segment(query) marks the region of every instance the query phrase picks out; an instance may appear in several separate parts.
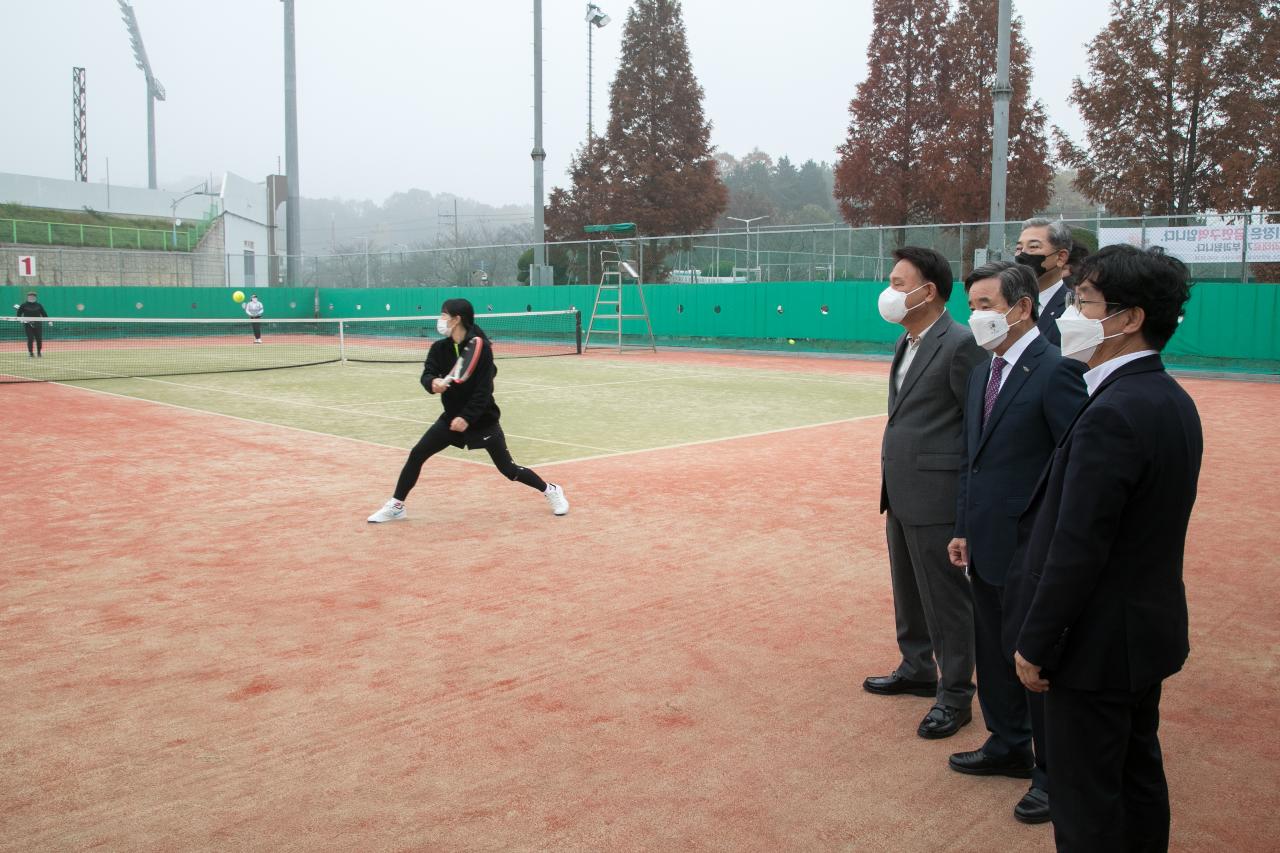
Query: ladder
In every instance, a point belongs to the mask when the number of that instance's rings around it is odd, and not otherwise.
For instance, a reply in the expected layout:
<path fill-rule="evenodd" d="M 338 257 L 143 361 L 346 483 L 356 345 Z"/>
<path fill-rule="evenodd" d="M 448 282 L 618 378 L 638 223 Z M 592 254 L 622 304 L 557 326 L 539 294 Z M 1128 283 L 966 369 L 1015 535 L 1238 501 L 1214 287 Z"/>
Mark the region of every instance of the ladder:
<path fill-rule="evenodd" d="M 656 352 L 656 345 L 642 286 L 637 273 L 630 263 L 621 259 L 619 252 L 603 250 L 600 254 L 602 265 L 601 279 L 583 347 L 584 351 L 590 347 L 593 334 L 612 336 L 616 333 L 616 347 L 620 353 L 623 348 L 623 327 L 626 320 L 644 320 L 648 334 L 649 348 Z M 623 314 L 623 273 L 635 279 L 635 287 L 639 296 L 641 313 Z"/>

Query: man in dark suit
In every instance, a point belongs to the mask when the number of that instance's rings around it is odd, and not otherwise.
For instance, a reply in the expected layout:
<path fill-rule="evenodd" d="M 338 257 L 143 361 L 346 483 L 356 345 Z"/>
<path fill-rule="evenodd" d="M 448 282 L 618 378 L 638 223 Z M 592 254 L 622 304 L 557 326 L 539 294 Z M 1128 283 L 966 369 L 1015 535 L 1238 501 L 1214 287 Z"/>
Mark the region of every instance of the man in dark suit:
<path fill-rule="evenodd" d="M 993 358 L 980 363 L 970 376 L 965 411 L 965 456 L 960 475 L 955 535 L 948 548 L 953 565 L 968 570 L 974 609 L 978 698 L 990 736 L 979 749 L 950 756 L 949 767 L 961 773 L 1031 778 L 1031 788 L 1013 810 L 1017 820 L 1039 824 L 1050 820 L 1042 714 L 1033 719 L 1027 693 L 1016 675 L 1011 652 L 1002 643 L 1004 583 L 1017 539 L 1017 520 L 1055 447 L 1087 396 L 1080 362 L 1063 359 L 1058 348 L 1048 343 L 1037 329 L 1037 280 L 1027 265 L 996 261 L 976 269 L 964 280 L 972 313 L 969 322 L 977 343 L 993 353 Z"/>
<path fill-rule="evenodd" d="M 942 254 L 927 248 L 905 247 L 897 250 L 888 288 L 880 294 L 879 306 L 883 319 L 904 326 L 892 363 L 888 397 L 888 418 L 883 438 L 881 511 L 885 515 L 900 662 L 891 674 L 866 678 L 863 689 L 880 695 L 911 694 L 932 697 L 936 702 L 916 730 L 924 738 L 949 737 L 970 721 L 973 691 L 973 633 L 972 608 L 965 579 L 949 565 L 946 548 L 954 530 L 958 473 L 964 448 L 963 410 L 967 378 L 975 365 L 986 357 L 968 328 L 955 322 L 944 307 L 952 289 L 951 267 Z"/>
<path fill-rule="evenodd" d="M 1060 338 L 1056 322 L 1065 309 L 1066 290 L 1063 280 L 1074 241 L 1069 227 L 1063 221 L 1044 218 L 1035 218 L 1025 221 L 1015 249 L 1017 262 L 1029 266 L 1037 277 L 1039 312 L 1038 328 L 1050 343 L 1059 346 Z"/>
<path fill-rule="evenodd" d="M 1158 354 L 1174 332 L 1189 294 L 1186 266 L 1159 251 L 1112 245 L 1085 260 L 1061 324 L 1063 354 L 1086 362 L 1089 398 L 1057 449 L 1020 522 L 1018 588 L 1011 573 L 1005 602 L 1024 612 L 1016 638 L 1015 665 L 1026 688 L 1045 693 L 1046 740 L 1053 787 L 1052 816 L 1059 851 L 1167 850 L 1169 834 L 1169 800 L 1158 736 L 1159 708 L 1163 680 L 1181 669 L 1189 650 L 1187 607 L 1182 572 L 1186 532 L 1195 497 L 1203 447 L 1200 419 L 1192 399 L 1166 372 Z"/>

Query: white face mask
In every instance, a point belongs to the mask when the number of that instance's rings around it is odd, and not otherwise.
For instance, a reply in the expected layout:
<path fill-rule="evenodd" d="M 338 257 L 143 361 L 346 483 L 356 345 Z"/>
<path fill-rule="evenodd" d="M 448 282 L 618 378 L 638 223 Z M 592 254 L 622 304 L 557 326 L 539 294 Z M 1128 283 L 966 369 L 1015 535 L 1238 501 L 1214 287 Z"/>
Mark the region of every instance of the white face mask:
<path fill-rule="evenodd" d="M 439 335 L 445 336 L 450 334 L 450 328 L 447 317 L 442 316 L 437 319 L 437 324 L 436 328 Z"/>
<path fill-rule="evenodd" d="M 969 319 L 969 324 L 977 344 L 987 350 L 992 350 L 997 347 L 1007 338 L 1010 326 L 1007 320 L 1007 316 L 1011 309 L 1003 313 L 991 310 L 979 310 L 973 311 Z"/>
<path fill-rule="evenodd" d="M 1123 332 L 1106 336 L 1102 322 L 1122 312 L 1117 312 L 1100 319 L 1093 319 L 1085 317 L 1081 314 L 1078 307 L 1071 306 L 1055 321 L 1061 334 L 1061 351 L 1063 356 L 1087 363 L 1092 357 L 1103 341 L 1121 336 Z"/>
<path fill-rule="evenodd" d="M 891 323 L 900 323 L 906 316 L 908 312 L 919 305 L 908 308 L 906 302 L 909 295 L 927 286 L 926 284 L 905 293 L 894 289 L 892 286 L 886 288 L 878 297 L 878 308 L 883 319 Z"/>

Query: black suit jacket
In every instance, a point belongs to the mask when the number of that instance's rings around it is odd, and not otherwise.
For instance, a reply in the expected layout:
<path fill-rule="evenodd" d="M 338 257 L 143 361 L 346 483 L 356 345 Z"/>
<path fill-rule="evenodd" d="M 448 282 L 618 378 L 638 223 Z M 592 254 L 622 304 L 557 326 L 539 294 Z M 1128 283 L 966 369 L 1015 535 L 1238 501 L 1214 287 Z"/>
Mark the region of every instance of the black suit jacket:
<path fill-rule="evenodd" d="M 1187 607 L 1182 575 L 1186 531 L 1195 498 L 1203 448 L 1200 419 L 1192 399 L 1166 372 L 1158 354 L 1127 363 L 1112 374 L 1086 403 L 1055 452 L 1019 524 L 1019 565 L 1006 582 L 1006 609 L 1021 626 L 1013 646 L 1030 662 L 1043 667 L 1051 683 L 1082 690 L 1140 690 L 1179 671 L 1189 652 Z"/>
<path fill-rule="evenodd" d="M 1050 456 L 1087 397 L 1082 362 L 1062 358 L 1059 349 L 1037 335 L 1008 373 L 984 428 L 982 418 L 986 389 L 990 377 L 991 359 L 979 364 L 970 375 L 965 408 L 965 452 L 959 480 L 955 537 L 967 539 L 971 569 L 990 585 L 1003 586 L 1017 541 L 1018 519 L 1029 504 L 1030 496 Z"/>
<path fill-rule="evenodd" d="M 1037 322 L 1037 326 L 1050 343 L 1056 347 L 1061 345 L 1061 334 L 1056 323 L 1057 318 L 1061 316 L 1065 310 L 1066 305 L 1065 301 L 1068 288 L 1064 282 L 1041 311 Z"/>

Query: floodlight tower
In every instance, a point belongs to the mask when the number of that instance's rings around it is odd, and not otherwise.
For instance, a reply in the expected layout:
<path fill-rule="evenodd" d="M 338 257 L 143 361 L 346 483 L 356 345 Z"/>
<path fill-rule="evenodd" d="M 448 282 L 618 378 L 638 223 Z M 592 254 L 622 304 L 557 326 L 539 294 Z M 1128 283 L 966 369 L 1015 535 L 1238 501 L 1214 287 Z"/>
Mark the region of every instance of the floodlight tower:
<path fill-rule="evenodd" d="M 588 3 L 585 18 L 588 25 L 588 135 L 587 140 L 588 152 L 590 151 L 593 135 L 593 34 L 595 29 L 602 28 L 612 20 L 600 7 L 593 3 Z"/>
<path fill-rule="evenodd" d="M 124 22 L 129 32 L 137 67 L 144 72 L 147 85 L 148 162 L 148 186 L 152 189 L 156 188 L 155 115 L 155 100 L 166 100 L 165 89 L 154 76 L 147 56 L 134 10 L 127 0 L 118 0 Z"/>
<path fill-rule="evenodd" d="M 87 117 L 86 113 L 87 101 L 84 67 L 73 67 L 73 139 L 75 163 L 75 181 L 88 182 Z"/>

